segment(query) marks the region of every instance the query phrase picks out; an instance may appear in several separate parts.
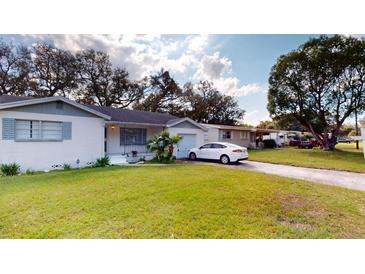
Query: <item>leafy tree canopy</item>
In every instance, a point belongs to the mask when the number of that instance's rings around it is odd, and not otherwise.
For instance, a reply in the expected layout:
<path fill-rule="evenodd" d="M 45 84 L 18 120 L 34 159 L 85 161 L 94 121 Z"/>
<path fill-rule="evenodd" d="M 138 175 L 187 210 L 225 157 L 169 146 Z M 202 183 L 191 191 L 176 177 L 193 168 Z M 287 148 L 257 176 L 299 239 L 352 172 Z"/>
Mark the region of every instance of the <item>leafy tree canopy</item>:
<path fill-rule="evenodd" d="M 131 81 L 129 78 L 129 73 L 124 69 L 118 68 L 113 68 L 108 54 L 90 49 L 80 52 L 76 55 L 79 68 L 79 80 L 81 88 L 78 90 L 77 95 L 78 101 L 88 104 L 96 104 L 102 106 L 111 106 L 124 108 L 129 106 L 141 97 L 143 93 L 142 87 L 136 82 Z"/>
<path fill-rule="evenodd" d="M 270 120 L 263 120 L 265 121 L 260 121 L 260 122 L 257 126 L 257 128 L 266 129 L 277 129 L 277 126 L 275 122 Z"/>
<path fill-rule="evenodd" d="M 84 104 L 91 104 L 124 108 L 131 108 L 155 112 L 169 113 L 178 117 L 189 117 L 199 122 L 234 125 L 238 123 L 243 118 L 244 112 L 233 97 L 225 95 L 210 82 L 204 80 L 197 84 L 188 83 L 181 87 L 177 81 L 172 77 L 169 71 L 162 69 L 158 72 L 138 81 L 130 79 L 128 70 L 113 66 L 107 53 L 90 49 L 80 51 L 75 54 L 48 44 L 35 44 L 31 48 L 19 47 L 4 43 L 0 43 L 0 94 L 9 94 L 38 97 L 61 96 L 68 97 Z"/>
<path fill-rule="evenodd" d="M 77 88 L 77 76 L 78 66 L 75 57 L 70 52 L 45 44 L 35 44 L 31 50 L 32 62 L 31 79 L 32 87 L 30 95 L 37 97 L 50 97 L 55 95 L 68 97 L 73 89 Z"/>
<path fill-rule="evenodd" d="M 311 132 L 324 149 L 328 150 L 334 148 L 339 131 L 345 120 L 353 114 L 356 109 L 361 110 L 365 109 L 365 40 L 337 35 L 331 37 L 323 36 L 317 39 L 311 39 L 296 50 L 280 57 L 272 69 L 269 77 L 268 109 L 274 120 L 286 115 L 292 115 L 304 127 Z"/>
<path fill-rule="evenodd" d="M 135 104 L 134 108 L 136 109 L 155 112 L 164 112 L 179 116 L 182 112 L 183 107 L 181 101 L 182 94 L 182 90 L 176 81 L 171 77 L 169 72 L 163 69 L 162 70 L 146 79 L 145 80 L 146 84 L 145 85 L 144 96 L 139 102 Z"/>
<path fill-rule="evenodd" d="M 243 117 L 245 112 L 239 107 L 237 102 L 230 96 L 225 95 L 218 91 L 211 82 L 205 81 L 201 81 L 199 84 L 195 85 L 188 83 L 184 86 L 184 99 L 186 104 L 185 115 L 198 122 L 204 123 L 232 125 L 237 124 Z"/>
<path fill-rule="evenodd" d="M 29 88 L 30 81 L 29 83 L 30 63 L 31 65 L 29 51 L 24 47 L 14 47 L 13 45 L 4 43 L 0 41 L 0 95 L 4 94 L 15 95 L 24 95 Z"/>

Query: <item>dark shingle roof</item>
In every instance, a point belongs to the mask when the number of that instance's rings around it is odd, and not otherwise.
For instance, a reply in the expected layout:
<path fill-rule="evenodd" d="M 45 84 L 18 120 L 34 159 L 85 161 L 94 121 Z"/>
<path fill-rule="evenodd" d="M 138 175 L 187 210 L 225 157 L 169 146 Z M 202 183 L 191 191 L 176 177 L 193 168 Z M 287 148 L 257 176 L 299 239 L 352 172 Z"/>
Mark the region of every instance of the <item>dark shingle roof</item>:
<path fill-rule="evenodd" d="M 1 95 L 0 98 L 0 104 L 3 103 L 9 103 L 14 102 L 27 100 L 34 99 L 36 98 L 30 97 L 15 96 L 11 95 Z"/>
<path fill-rule="evenodd" d="M 179 118 L 170 114 L 153 112 L 135 110 L 125 109 L 121 109 L 109 107 L 90 105 L 86 106 L 107 115 L 111 117 L 111 121 L 115 121 L 129 123 L 140 123 L 165 125 L 168 121 Z"/>
<path fill-rule="evenodd" d="M 120 109 L 111 107 L 98 106 L 92 105 L 84 105 L 87 107 L 111 117 L 111 121 L 121 122 L 128 123 L 140 123 L 162 125 L 166 125 L 168 121 L 175 119 L 179 118 L 169 114 L 153 112 L 124 109 Z M 8 95 L 0 95 L 0 104 L 4 103 L 8 103 L 22 101 L 26 100 L 37 99 L 33 97 L 24 97 Z"/>

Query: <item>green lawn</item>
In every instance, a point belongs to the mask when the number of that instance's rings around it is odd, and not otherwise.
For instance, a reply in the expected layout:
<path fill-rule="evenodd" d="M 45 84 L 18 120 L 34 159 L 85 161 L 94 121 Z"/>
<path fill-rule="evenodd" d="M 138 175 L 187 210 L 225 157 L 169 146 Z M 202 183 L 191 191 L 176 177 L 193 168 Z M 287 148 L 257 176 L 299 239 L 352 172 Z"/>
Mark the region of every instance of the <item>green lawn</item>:
<path fill-rule="evenodd" d="M 285 148 L 281 149 L 274 149 L 252 150 L 249 151 L 249 159 L 255 161 L 282 164 L 288 165 L 308 167 L 328 169 L 341 170 L 357 172 L 365 172 L 365 162 L 363 154 L 362 145 L 360 150 L 355 150 L 355 143 L 350 144 L 338 144 L 335 151 L 324 151 L 318 148 L 310 149 Z"/>
<path fill-rule="evenodd" d="M 116 167 L 100 169 L 89 169 L 23 176 L 0 178 L 0 238 L 365 238 L 365 192 L 356 191 L 240 170 L 194 164 L 195 165 L 174 165 L 163 167 Z"/>
<path fill-rule="evenodd" d="M 356 143 L 354 142 L 349 144 L 347 143 L 340 143 L 336 145 L 336 148 L 340 150 L 348 151 L 352 152 L 363 153 L 363 143 L 361 142 L 359 142 L 359 150 L 356 149 Z"/>

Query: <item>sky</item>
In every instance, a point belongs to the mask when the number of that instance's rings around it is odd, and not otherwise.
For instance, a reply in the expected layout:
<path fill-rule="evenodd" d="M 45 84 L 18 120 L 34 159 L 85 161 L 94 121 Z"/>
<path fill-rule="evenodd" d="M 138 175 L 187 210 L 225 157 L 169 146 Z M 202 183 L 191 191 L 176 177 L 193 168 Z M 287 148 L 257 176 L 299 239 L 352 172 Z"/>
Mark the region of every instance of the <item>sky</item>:
<path fill-rule="evenodd" d="M 188 81 L 197 82 L 202 79 L 212 81 L 219 90 L 225 94 L 233 96 L 238 102 L 240 107 L 246 111 L 243 123 L 257 125 L 260 121 L 269 119 L 269 114 L 266 108 L 267 102 L 268 79 L 271 68 L 279 56 L 297 48 L 311 37 L 315 37 L 319 35 L 121 35 L 117 34 L 109 35 L 86 34 L 78 35 L 74 34 L 66 35 L 0 35 L 0 40 L 7 42 L 29 46 L 39 42 L 46 42 L 58 47 L 75 52 L 89 48 L 105 51 L 109 54 L 114 65 L 128 69 L 131 79 L 140 79 L 163 68 L 169 70 L 172 76 L 182 85 Z"/>

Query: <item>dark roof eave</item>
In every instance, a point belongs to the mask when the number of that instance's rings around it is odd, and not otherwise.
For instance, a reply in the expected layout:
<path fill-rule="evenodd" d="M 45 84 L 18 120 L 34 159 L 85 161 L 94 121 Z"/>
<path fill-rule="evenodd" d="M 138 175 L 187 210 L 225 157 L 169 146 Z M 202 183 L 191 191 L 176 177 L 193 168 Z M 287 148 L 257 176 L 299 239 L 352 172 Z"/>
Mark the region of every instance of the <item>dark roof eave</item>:
<path fill-rule="evenodd" d="M 161 124 L 149 123 L 133 122 L 127 122 L 111 120 L 110 121 L 106 121 L 106 124 L 110 124 L 125 125 L 140 125 L 149 126 L 162 127 L 166 127 L 166 124 Z"/>

